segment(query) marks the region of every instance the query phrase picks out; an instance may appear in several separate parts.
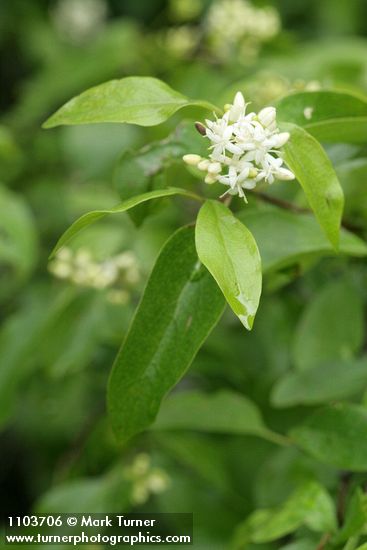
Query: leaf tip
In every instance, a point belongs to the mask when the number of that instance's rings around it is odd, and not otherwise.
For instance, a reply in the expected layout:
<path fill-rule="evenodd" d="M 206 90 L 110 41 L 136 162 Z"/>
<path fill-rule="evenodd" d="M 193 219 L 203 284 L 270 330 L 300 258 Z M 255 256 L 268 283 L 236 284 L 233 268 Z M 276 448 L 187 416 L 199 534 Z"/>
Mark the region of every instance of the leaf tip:
<path fill-rule="evenodd" d="M 49 129 L 54 127 L 57 126 L 57 123 L 54 122 L 54 117 L 53 115 L 47 119 L 46 120 L 46 121 L 42 123 L 41 128 L 44 129 Z"/>

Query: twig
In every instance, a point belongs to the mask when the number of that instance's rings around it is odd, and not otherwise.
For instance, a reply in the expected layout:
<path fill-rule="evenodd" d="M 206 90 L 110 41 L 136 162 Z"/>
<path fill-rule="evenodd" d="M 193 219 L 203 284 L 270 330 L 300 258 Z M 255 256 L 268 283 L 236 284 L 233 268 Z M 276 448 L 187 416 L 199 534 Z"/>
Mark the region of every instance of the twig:
<path fill-rule="evenodd" d="M 297 213 L 302 214 L 311 214 L 312 212 L 309 208 L 301 207 L 289 202 L 279 198 L 268 195 L 266 193 L 255 191 L 247 191 L 256 196 L 264 202 L 274 205 L 286 210 Z M 341 224 L 344 228 L 350 231 L 354 232 L 358 232 L 361 228 L 347 221 L 343 220 Z"/>
<path fill-rule="evenodd" d="M 330 538 L 330 533 L 327 533 L 323 535 L 316 549 L 317 550 L 323 550 L 325 547 Z"/>
<path fill-rule="evenodd" d="M 346 500 L 351 480 L 351 472 L 345 472 L 341 474 L 337 503 L 337 518 L 340 527 L 344 523 L 345 510 Z"/>
<path fill-rule="evenodd" d="M 311 209 L 300 207 L 294 204 L 279 198 L 267 195 L 266 193 L 255 191 L 250 191 L 253 195 L 259 197 L 262 201 L 279 207 L 293 212 L 305 214 L 306 213 L 311 213 Z"/>

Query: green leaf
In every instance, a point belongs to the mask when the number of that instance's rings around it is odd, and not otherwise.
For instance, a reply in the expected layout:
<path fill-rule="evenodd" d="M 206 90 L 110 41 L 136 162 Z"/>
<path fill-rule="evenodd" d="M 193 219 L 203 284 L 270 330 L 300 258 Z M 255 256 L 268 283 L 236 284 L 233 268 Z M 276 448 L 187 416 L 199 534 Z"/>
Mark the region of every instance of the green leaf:
<path fill-rule="evenodd" d="M 159 256 L 126 339 L 116 359 L 110 379 L 108 391 L 108 407 L 113 428 L 120 439 L 125 440 L 148 427 L 156 417 L 162 398 L 179 380 L 188 368 L 200 347 L 221 316 L 224 306 L 223 297 L 210 275 L 198 261 L 195 247 L 193 227 L 186 227 L 179 230 L 168 240 Z"/>
<path fill-rule="evenodd" d="M 344 201 L 343 192 L 332 164 L 322 147 L 314 137 L 300 127 L 292 124 L 283 124 L 282 129 L 290 132 L 290 138 L 284 147 L 284 157 L 287 164 L 293 172 L 303 189 L 309 204 L 327 237 L 335 248 L 338 248 L 339 238 L 339 233 Z"/>
<path fill-rule="evenodd" d="M 143 126 L 152 126 L 160 124 L 169 118 L 176 112 L 184 107 L 195 106 L 210 110 L 217 110 L 215 106 L 206 101 L 189 99 L 158 79 L 150 77 L 128 77 L 118 80 L 113 80 L 91 88 L 72 99 L 63 106 L 43 124 L 43 128 L 51 128 L 59 125 L 99 123 L 110 122 L 135 124 Z"/>
<path fill-rule="evenodd" d="M 273 208 L 265 211 L 248 211 L 244 210 L 236 216 L 244 222 L 253 234 L 260 252 L 263 274 L 277 270 L 297 263 L 307 258 L 315 256 L 335 256 L 335 251 L 320 229 L 314 218 L 309 215 L 302 215 L 284 211 L 279 208 Z M 346 255 L 361 257 L 367 255 L 367 245 L 358 237 L 345 229 L 341 229 L 339 252 Z"/>
<path fill-rule="evenodd" d="M 56 293 L 52 287 L 38 286 L 23 297 L 20 310 L 8 317 L 1 327 L 0 334 L 0 355 L 1 359 L 0 378 L 0 426 L 9 420 L 17 401 L 20 397 L 19 386 L 26 381 L 29 376 L 34 374 L 35 370 L 40 368 L 39 351 L 47 337 L 47 332 L 53 324 L 63 313 L 75 296 L 73 289 L 69 288 L 60 293 Z"/>
<path fill-rule="evenodd" d="M 359 224 L 364 225 L 367 218 L 367 198 L 365 190 L 365 183 L 367 179 L 367 158 L 355 158 L 357 159 L 348 160 L 336 166 L 336 170 L 340 181 L 342 185 L 345 196 L 345 215 L 346 219 L 352 220 L 353 224 Z"/>
<path fill-rule="evenodd" d="M 303 127 L 312 135 L 320 141 L 333 142 L 367 143 L 367 100 L 359 96 L 344 92 L 334 91 L 310 91 L 291 94 L 281 99 L 277 106 L 277 113 L 279 120 L 296 124 Z"/>
<path fill-rule="evenodd" d="M 260 299 L 262 280 L 260 255 L 255 240 L 250 232 L 232 213 L 226 206 L 217 201 L 207 201 L 202 207 L 197 218 L 196 231 L 196 246 L 199 258 L 209 271 L 217 282 L 231 308 L 247 329 L 251 330 Z"/>
<path fill-rule="evenodd" d="M 4 298 L 8 299 L 11 293 L 23 284 L 32 271 L 37 260 L 38 252 L 38 241 L 35 223 L 32 214 L 24 199 L 0 184 L 0 300 Z"/>
<path fill-rule="evenodd" d="M 353 361 L 336 361 L 318 366 L 302 372 L 289 373 L 284 376 L 278 381 L 273 389 L 271 399 L 272 404 L 277 407 L 288 407 L 298 405 L 308 405 L 321 404 L 329 401 L 351 397 L 363 391 L 367 385 L 367 358 Z"/>
<path fill-rule="evenodd" d="M 367 524 L 367 496 L 360 487 L 357 487 L 348 502 L 345 514 L 345 519 L 342 527 L 335 538 L 335 542 L 339 543 L 344 542 L 363 531 Z"/>
<path fill-rule="evenodd" d="M 179 125 L 172 134 L 163 140 L 154 142 L 136 151 L 126 151 L 120 158 L 117 164 L 114 175 L 114 183 L 122 201 L 138 194 L 167 186 L 165 175 L 168 167 L 178 161 L 182 165 L 182 156 L 193 151 L 205 155 L 207 145 L 204 139 L 197 131 L 191 121 Z M 152 211 L 152 203 L 144 203 L 130 211 L 129 214 L 134 223 L 139 226 Z"/>
<path fill-rule="evenodd" d="M 318 293 L 305 309 L 295 330 L 293 345 L 293 358 L 295 366 L 298 370 L 306 370 L 318 365 L 335 360 L 349 360 L 360 350 L 364 339 L 364 325 L 363 304 L 359 293 L 348 281 L 342 280 L 328 285 Z"/>
<path fill-rule="evenodd" d="M 279 550 L 315 550 L 315 546 L 319 543 L 313 539 L 308 538 L 306 539 L 300 539 L 296 541 L 281 547 Z"/>
<path fill-rule="evenodd" d="M 284 444 L 282 437 L 272 432 L 265 426 L 260 412 L 255 404 L 244 396 L 232 391 L 222 390 L 210 395 L 197 391 L 188 391 L 177 393 L 167 398 L 163 403 L 153 428 L 157 430 L 193 430 L 212 433 L 237 434 L 245 435 L 250 434 L 265 438 L 278 443 Z"/>
<path fill-rule="evenodd" d="M 54 248 L 50 255 L 51 259 L 59 249 L 70 241 L 75 235 L 88 226 L 109 214 L 121 213 L 126 211 L 149 200 L 175 195 L 180 195 L 189 197 L 197 200 L 201 200 L 200 197 L 184 189 L 176 188 L 168 188 L 164 189 L 160 189 L 148 192 L 141 195 L 137 195 L 110 209 L 92 211 L 83 215 L 70 226 L 60 238 Z"/>
<path fill-rule="evenodd" d="M 238 549 L 243 548 L 247 542 L 264 543 L 278 539 L 297 530 L 302 524 L 317 532 L 332 531 L 336 530 L 336 523 L 334 506 L 332 500 L 329 495 L 321 485 L 314 481 L 308 481 L 302 485 L 289 497 L 285 503 L 278 507 L 273 509 L 260 509 L 251 514 L 245 522 L 238 527 L 235 537 L 234 549 Z"/>
<path fill-rule="evenodd" d="M 354 471 L 367 471 L 367 409 L 361 406 L 342 404 L 333 406 L 329 406 L 315 412 L 301 425 L 293 429 L 290 435 L 297 445 L 316 459 L 339 468 Z"/>
<path fill-rule="evenodd" d="M 56 486 L 44 494 L 36 505 L 36 510 L 38 514 L 47 513 L 47 514 L 70 513 L 82 513 L 87 509 L 92 513 L 103 513 L 107 510 L 118 511 L 129 507 L 129 487 L 128 483 L 124 478 L 120 468 L 109 472 L 101 477 L 81 478 L 71 481 L 66 482 Z"/>
<path fill-rule="evenodd" d="M 227 465 L 224 459 L 223 455 L 221 442 L 208 437 L 203 437 L 203 434 L 188 432 L 161 432 L 154 433 L 154 441 L 177 461 L 197 474 L 208 483 L 222 492 L 227 494 L 230 492 L 231 482 L 230 473 Z"/>

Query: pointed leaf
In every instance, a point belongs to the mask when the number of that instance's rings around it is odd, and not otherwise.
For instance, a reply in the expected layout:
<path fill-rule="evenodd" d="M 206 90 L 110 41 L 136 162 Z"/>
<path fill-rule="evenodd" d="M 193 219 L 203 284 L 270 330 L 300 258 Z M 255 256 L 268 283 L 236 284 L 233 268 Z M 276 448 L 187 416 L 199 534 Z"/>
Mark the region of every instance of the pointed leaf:
<path fill-rule="evenodd" d="M 351 397 L 363 391 L 367 385 L 367 358 L 351 361 L 336 361 L 324 364 L 302 372 L 289 373 L 284 376 L 278 381 L 273 389 L 271 399 L 273 405 L 277 407 L 288 407 L 298 405 L 304 405 L 321 404 L 329 401 Z"/>
<path fill-rule="evenodd" d="M 302 215 L 282 210 L 279 207 L 264 211 L 248 211 L 244 210 L 237 216 L 253 233 L 260 251 L 261 257 L 263 274 L 295 264 L 309 257 L 316 256 L 335 256 L 335 251 L 312 215 Z M 362 257 L 367 255 L 367 244 L 348 230 L 341 229 L 339 252 L 351 256 Z"/>
<path fill-rule="evenodd" d="M 367 523 L 367 496 L 361 487 L 357 487 L 348 501 L 345 512 L 345 519 L 342 527 L 335 538 L 336 543 L 346 542 L 350 538 L 354 536 L 359 535 L 363 532 Z"/>
<path fill-rule="evenodd" d="M 360 294 L 349 281 L 342 280 L 329 284 L 320 290 L 306 307 L 295 330 L 293 345 L 293 359 L 297 370 L 306 370 L 330 361 L 349 360 L 360 350 L 364 340 L 364 320 L 363 305 Z"/>
<path fill-rule="evenodd" d="M 258 543 L 262 543 L 278 539 L 297 530 L 302 524 L 317 532 L 332 531 L 336 530 L 336 523 L 335 512 L 333 502 L 330 496 L 320 484 L 314 481 L 308 481 L 302 485 L 281 505 L 275 508 L 269 509 L 259 509 L 249 516 L 247 520 L 238 527 L 235 538 L 234 549 L 244 548 L 246 543 L 251 542 Z"/>
<path fill-rule="evenodd" d="M 182 164 L 182 156 L 193 151 L 205 155 L 207 145 L 205 140 L 196 130 L 191 120 L 182 123 L 165 139 L 145 145 L 137 151 L 125 151 L 118 161 L 114 173 L 114 184 L 120 196 L 121 200 L 125 200 L 133 196 L 167 186 L 165 175 L 167 168 L 178 161 Z M 129 212 L 129 216 L 137 226 L 141 225 L 145 219 L 155 209 L 155 205 L 149 202 L 138 206 Z"/>
<path fill-rule="evenodd" d="M 337 249 L 339 242 L 339 232 L 344 203 L 343 192 L 331 162 L 318 141 L 302 128 L 291 124 L 283 124 L 282 129 L 290 132 L 291 137 L 284 147 L 284 157 L 287 164 L 293 172 L 303 189 L 307 199 L 320 225 L 333 246 Z"/>
<path fill-rule="evenodd" d="M 361 406 L 342 404 L 329 406 L 315 412 L 301 425 L 293 429 L 290 434 L 295 443 L 305 451 L 318 460 L 336 467 L 352 471 L 367 471 L 367 409 Z"/>
<path fill-rule="evenodd" d="M 265 426 L 259 410 L 255 404 L 244 396 L 232 391 L 224 390 L 209 395 L 198 391 L 188 391 L 177 393 L 167 398 L 163 403 L 153 428 L 157 430 L 195 430 L 205 432 L 246 435 L 252 434 L 284 445 L 283 437 L 272 432 Z"/>
<path fill-rule="evenodd" d="M 197 220 L 196 229 L 196 247 L 200 259 L 216 280 L 231 308 L 247 329 L 251 330 L 260 299 L 262 280 L 260 255 L 255 240 L 250 232 L 232 213 L 226 206 L 217 201 L 207 201 L 200 210 Z"/>
<path fill-rule="evenodd" d="M 180 195 L 189 197 L 198 200 L 202 200 L 198 196 L 184 189 L 176 188 L 166 188 L 152 191 L 139 195 L 130 198 L 118 205 L 110 209 L 92 211 L 83 215 L 68 228 L 58 241 L 49 257 L 52 258 L 58 250 L 73 238 L 79 232 L 86 227 L 109 214 L 122 213 L 138 205 L 150 200 L 175 195 Z"/>
<path fill-rule="evenodd" d="M 278 119 L 287 122 L 291 122 L 303 127 L 312 135 L 321 141 L 330 142 L 367 143 L 367 99 L 350 93 L 337 91 L 328 91 L 324 90 L 295 93 L 282 98 L 278 103 L 277 108 Z"/>
<path fill-rule="evenodd" d="M 127 77 L 119 80 L 113 80 L 91 88 L 72 99 L 63 106 L 44 123 L 43 128 L 50 128 L 60 125 L 73 124 L 84 124 L 110 122 L 135 124 L 143 126 L 152 126 L 162 123 L 183 107 L 196 106 L 215 111 L 216 107 L 206 101 L 189 99 L 158 79 L 150 77 Z"/>
<path fill-rule="evenodd" d="M 108 407 L 113 428 L 120 439 L 125 440 L 148 427 L 154 420 L 163 397 L 179 380 L 188 368 L 197 352 L 211 330 L 219 320 L 224 308 L 224 299 L 210 275 L 198 261 L 194 240 L 194 227 L 185 227 L 176 232 L 168 241 L 159 256 L 126 339 L 116 359 L 110 379 L 108 391 Z"/>

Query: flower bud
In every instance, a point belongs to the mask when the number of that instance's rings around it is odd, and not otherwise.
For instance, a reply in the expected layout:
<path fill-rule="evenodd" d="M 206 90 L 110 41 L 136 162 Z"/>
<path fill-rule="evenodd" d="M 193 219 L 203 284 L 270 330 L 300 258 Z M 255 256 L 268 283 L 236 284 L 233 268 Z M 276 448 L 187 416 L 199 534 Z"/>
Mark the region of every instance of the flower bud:
<path fill-rule="evenodd" d="M 276 171 L 275 175 L 277 179 L 285 181 L 292 180 L 294 180 L 295 179 L 295 175 L 289 170 L 285 168 L 281 167 Z"/>
<path fill-rule="evenodd" d="M 235 96 L 233 105 L 231 107 L 228 112 L 229 120 L 232 122 L 236 122 L 239 118 L 245 111 L 246 103 L 245 105 L 245 100 L 243 95 L 241 92 L 237 92 Z"/>
<path fill-rule="evenodd" d="M 216 183 L 217 179 L 216 175 L 208 173 L 206 177 L 205 178 L 205 183 L 210 184 Z"/>
<path fill-rule="evenodd" d="M 210 161 L 207 159 L 202 159 L 197 166 L 199 170 L 206 171 L 207 171 L 210 164 Z"/>
<path fill-rule="evenodd" d="M 238 91 L 235 96 L 234 101 L 234 105 L 235 107 L 243 109 L 245 106 L 245 100 L 243 94 L 239 91 Z"/>
<path fill-rule="evenodd" d="M 198 165 L 202 159 L 200 155 L 194 154 L 187 154 L 183 156 L 183 158 L 184 162 L 189 165 L 194 166 Z"/>
<path fill-rule="evenodd" d="M 268 127 L 275 122 L 276 118 L 276 109 L 273 107 L 267 107 L 263 109 L 258 113 L 258 119 L 263 126 L 267 128 Z"/>

